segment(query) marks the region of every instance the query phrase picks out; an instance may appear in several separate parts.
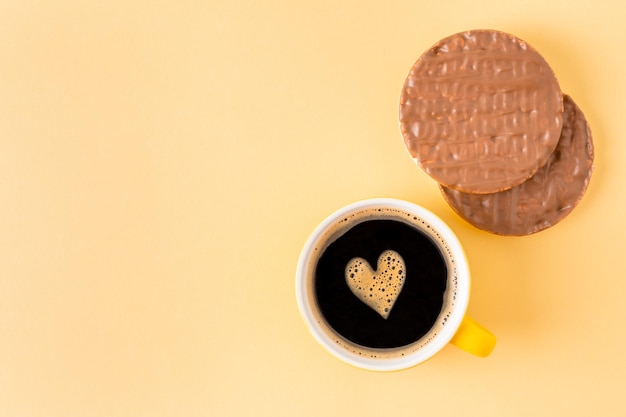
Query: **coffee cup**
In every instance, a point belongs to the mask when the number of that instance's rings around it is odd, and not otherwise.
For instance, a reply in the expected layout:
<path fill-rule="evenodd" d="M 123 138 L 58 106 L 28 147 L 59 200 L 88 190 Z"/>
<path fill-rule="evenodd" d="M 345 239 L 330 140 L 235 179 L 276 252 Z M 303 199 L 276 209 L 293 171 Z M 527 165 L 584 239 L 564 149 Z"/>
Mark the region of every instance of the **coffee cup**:
<path fill-rule="evenodd" d="M 433 213 L 411 202 L 389 198 L 375 198 L 355 202 L 336 211 L 321 222 L 309 237 L 301 252 L 296 271 L 296 296 L 300 312 L 313 337 L 334 356 L 359 368 L 378 371 L 393 371 L 408 368 L 426 361 L 450 343 L 480 357 L 488 357 L 495 345 L 495 336 L 466 315 L 470 291 L 470 270 L 461 244 L 451 229 Z"/>

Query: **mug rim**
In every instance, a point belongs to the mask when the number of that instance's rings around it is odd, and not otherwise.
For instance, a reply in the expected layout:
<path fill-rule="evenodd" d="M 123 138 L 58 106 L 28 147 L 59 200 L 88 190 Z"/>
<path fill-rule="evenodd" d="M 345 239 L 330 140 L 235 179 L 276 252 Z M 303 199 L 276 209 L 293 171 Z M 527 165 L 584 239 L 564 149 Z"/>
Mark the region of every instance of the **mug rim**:
<path fill-rule="evenodd" d="M 409 201 L 394 198 L 380 197 L 356 201 L 340 208 L 329 215 L 317 226 L 309 236 L 301 251 L 296 270 L 296 297 L 300 313 L 310 331 L 319 344 L 336 357 L 354 366 L 364 369 L 378 371 L 393 371 L 409 368 L 425 361 L 433 356 L 449 343 L 460 325 L 465 315 L 469 301 L 470 283 L 470 274 L 466 256 L 459 240 L 450 227 L 436 215 L 427 209 Z M 308 296 L 307 285 L 311 261 L 314 254 L 314 247 L 325 232 L 339 219 L 360 210 L 380 206 L 404 210 L 418 216 L 441 234 L 454 255 L 455 264 L 458 269 L 457 275 L 458 279 L 455 306 L 445 325 L 432 341 L 422 348 L 398 358 L 368 358 L 361 355 L 357 355 L 339 346 L 323 331 L 315 318 L 312 303 Z"/>

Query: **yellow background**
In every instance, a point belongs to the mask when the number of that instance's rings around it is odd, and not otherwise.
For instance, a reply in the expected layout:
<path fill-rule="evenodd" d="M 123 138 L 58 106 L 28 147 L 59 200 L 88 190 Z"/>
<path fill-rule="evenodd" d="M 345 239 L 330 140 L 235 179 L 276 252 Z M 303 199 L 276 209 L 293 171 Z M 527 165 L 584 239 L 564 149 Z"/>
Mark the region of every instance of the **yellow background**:
<path fill-rule="evenodd" d="M 626 111 L 626 14 L 621 2 L 597 1 L 307 1 L 103 1 L 0 1 L 0 416 L 333 416 L 414 416 L 430 411 L 440 416 L 624 416 L 626 286 L 625 245 Z M 474 27 L 510 31 L 533 45 L 553 67 L 564 92 L 570 94 L 588 117 L 596 147 L 595 171 L 585 199 L 563 222 L 536 235 L 510 239 L 479 231 L 459 218 L 444 202 L 435 183 L 413 164 L 403 146 L 397 121 L 399 92 L 408 70 L 421 53 L 442 37 Z M 330 212 L 355 200 L 381 195 L 418 202 L 447 221 L 465 245 L 474 278 L 469 313 L 499 337 L 493 356 L 482 360 L 450 346 L 422 366 L 385 375 L 359 370 L 336 360 L 313 340 L 297 310 L 293 276 L 299 252 L 310 231 Z"/>

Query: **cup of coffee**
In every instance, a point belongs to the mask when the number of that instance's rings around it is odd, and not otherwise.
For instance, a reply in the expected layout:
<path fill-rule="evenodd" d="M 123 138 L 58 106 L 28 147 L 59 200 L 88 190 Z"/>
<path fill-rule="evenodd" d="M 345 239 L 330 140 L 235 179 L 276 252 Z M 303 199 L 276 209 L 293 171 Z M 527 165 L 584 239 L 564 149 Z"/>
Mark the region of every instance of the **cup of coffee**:
<path fill-rule="evenodd" d="M 495 345 L 495 336 L 466 315 L 470 289 L 470 275 L 467 260 L 459 240 L 445 223 L 430 211 L 410 202 L 388 198 L 376 198 L 356 202 L 340 209 L 325 219 L 313 232 L 302 249 L 296 271 L 296 294 L 299 308 L 306 324 L 317 341 L 339 359 L 363 369 L 385 371 L 404 369 L 426 361 L 449 343 L 481 357 L 489 355 Z"/>

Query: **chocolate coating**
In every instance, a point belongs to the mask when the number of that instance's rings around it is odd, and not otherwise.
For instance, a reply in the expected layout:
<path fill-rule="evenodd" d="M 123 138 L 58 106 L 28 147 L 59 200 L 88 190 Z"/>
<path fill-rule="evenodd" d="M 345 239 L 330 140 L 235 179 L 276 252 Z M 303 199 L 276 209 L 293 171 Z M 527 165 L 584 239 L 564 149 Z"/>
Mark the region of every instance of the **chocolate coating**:
<path fill-rule="evenodd" d="M 569 214 L 581 199 L 587 188 L 593 170 L 594 150 L 591 132 L 583 113 L 569 96 L 564 96 L 564 122 L 561 135 L 555 152 L 551 155 L 547 164 L 538 170 L 536 174 L 520 185 L 505 191 L 492 194 L 467 194 L 439 185 L 446 200 L 459 215 L 478 228 L 500 235 L 528 235 L 553 226 Z"/>
<path fill-rule="evenodd" d="M 469 193 L 493 193 L 517 186 L 532 176 L 548 159 L 556 147 L 561 132 L 563 105 L 559 84 L 553 72 L 541 55 L 525 42 L 510 34 L 487 30 L 474 30 L 453 35 L 440 41 L 421 56 L 413 66 L 402 89 L 400 101 L 400 127 L 408 151 L 425 172 L 446 187 Z"/>

